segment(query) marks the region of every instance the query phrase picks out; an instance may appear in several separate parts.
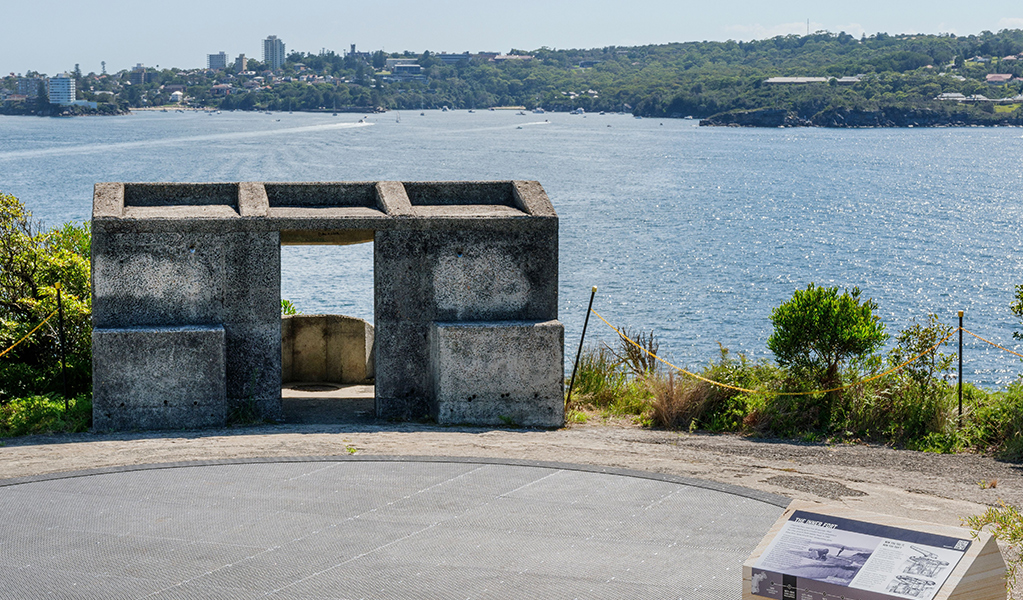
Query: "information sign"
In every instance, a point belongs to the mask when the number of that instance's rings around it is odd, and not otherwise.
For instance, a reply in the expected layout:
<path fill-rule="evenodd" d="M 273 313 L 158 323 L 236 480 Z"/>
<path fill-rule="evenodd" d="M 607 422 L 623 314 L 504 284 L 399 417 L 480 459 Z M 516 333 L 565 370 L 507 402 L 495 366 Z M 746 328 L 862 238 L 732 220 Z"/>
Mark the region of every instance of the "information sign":
<path fill-rule="evenodd" d="M 751 593 L 755 596 L 780 600 L 889 600 L 893 598 L 932 600 L 973 542 L 969 539 L 940 535 L 805 511 L 795 510 L 752 567 Z"/>

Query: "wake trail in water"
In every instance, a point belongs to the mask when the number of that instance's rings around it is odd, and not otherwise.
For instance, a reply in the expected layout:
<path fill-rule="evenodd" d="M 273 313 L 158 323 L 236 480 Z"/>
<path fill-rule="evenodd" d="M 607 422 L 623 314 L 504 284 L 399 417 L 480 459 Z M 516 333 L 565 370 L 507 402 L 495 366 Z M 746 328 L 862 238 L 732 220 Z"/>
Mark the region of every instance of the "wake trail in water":
<path fill-rule="evenodd" d="M 164 146 L 182 145 L 191 143 L 258 138 L 303 133 L 308 133 L 342 129 L 351 129 L 369 126 L 373 123 L 329 123 L 331 124 L 316 125 L 257 131 L 221 133 L 162 139 L 143 140 L 130 142 L 118 142 L 106 144 L 92 144 L 24 151 L 0 152 L 0 161 L 52 156 L 83 154 Z"/>

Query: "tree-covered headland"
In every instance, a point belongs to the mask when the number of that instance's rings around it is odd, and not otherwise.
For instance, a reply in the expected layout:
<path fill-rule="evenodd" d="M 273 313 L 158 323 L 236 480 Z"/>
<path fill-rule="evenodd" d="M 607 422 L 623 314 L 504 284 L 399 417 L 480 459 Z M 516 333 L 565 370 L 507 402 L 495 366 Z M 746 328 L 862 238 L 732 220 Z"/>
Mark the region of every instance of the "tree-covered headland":
<path fill-rule="evenodd" d="M 513 50 L 507 55 L 467 54 L 463 61 L 432 53 L 291 53 L 282 69 L 271 71 L 256 61 L 249 61 L 245 71 L 197 69 L 146 69 L 143 78 L 135 70 L 103 75 L 74 73 L 80 98 L 123 109 L 169 105 L 174 91 L 182 91 L 186 106 L 210 109 L 271 110 L 410 110 L 447 107 L 464 109 L 503 106 L 541 107 L 547 110 L 624 111 L 647 117 L 695 117 L 717 124 L 859 126 L 1023 123 L 1023 29 L 964 36 L 945 34 L 851 36 L 845 33 L 821 32 L 746 42 L 692 42 L 631 47 Z M 395 73 L 392 58 L 416 64 L 422 69 L 415 75 Z M 823 78 L 814 83 L 774 83 L 769 80 L 781 77 Z M 9 92 L 17 87 L 16 77 L 7 77 L 2 84 Z M 945 94 L 958 99 L 936 99 Z"/>

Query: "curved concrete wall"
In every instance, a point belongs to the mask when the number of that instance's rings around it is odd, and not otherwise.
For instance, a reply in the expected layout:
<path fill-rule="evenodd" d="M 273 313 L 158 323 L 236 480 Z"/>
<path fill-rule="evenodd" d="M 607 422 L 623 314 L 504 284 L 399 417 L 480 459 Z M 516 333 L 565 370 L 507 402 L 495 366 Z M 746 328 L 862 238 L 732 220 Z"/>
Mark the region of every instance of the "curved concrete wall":
<path fill-rule="evenodd" d="M 288 315 L 281 318 L 282 367 L 281 372 L 282 383 L 297 382 L 320 382 L 346 384 L 371 384 L 374 377 L 374 327 L 363 319 L 340 315 Z"/>

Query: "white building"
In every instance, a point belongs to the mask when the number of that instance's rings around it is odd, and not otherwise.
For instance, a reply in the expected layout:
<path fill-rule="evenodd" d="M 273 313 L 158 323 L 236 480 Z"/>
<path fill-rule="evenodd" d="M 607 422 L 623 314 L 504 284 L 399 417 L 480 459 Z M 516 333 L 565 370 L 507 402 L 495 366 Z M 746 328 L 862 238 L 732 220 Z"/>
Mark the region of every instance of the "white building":
<path fill-rule="evenodd" d="M 263 60 L 266 66 L 273 70 L 281 69 L 285 61 L 285 45 L 283 41 L 278 39 L 276 35 L 271 35 L 263 41 Z"/>
<path fill-rule="evenodd" d="M 50 103 L 64 106 L 74 105 L 76 96 L 75 80 L 66 73 L 62 73 L 49 79 L 47 83 L 47 90 L 48 98 Z"/>
<path fill-rule="evenodd" d="M 208 54 L 207 65 L 208 63 L 208 69 L 215 70 L 224 70 L 227 66 L 227 57 L 226 52 L 222 51 L 217 54 Z"/>

